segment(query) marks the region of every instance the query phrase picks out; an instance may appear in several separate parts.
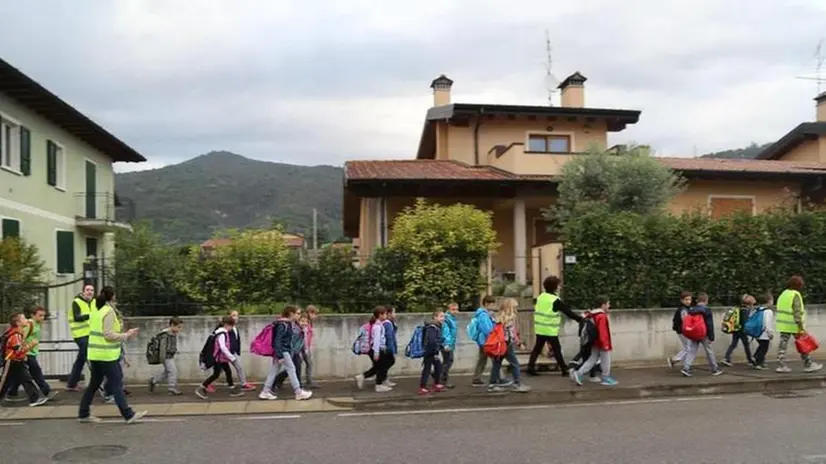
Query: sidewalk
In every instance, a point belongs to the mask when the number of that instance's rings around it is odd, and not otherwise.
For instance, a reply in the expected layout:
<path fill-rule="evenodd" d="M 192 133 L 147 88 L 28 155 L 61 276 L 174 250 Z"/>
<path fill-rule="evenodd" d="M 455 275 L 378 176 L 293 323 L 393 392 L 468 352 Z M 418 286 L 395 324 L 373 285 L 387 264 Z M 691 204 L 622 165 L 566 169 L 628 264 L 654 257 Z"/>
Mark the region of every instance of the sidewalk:
<path fill-rule="evenodd" d="M 393 378 L 399 384 L 391 393 L 375 393 L 370 382 L 365 382 L 365 390 L 357 390 L 352 380 L 322 382 L 309 401 L 295 401 L 289 391 L 282 391 L 281 399 L 273 401 L 258 401 L 256 390 L 238 398 L 230 398 L 225 384 L 216 385 L 217 391 L 205 402 L 194 395 L 195 385 L 183 385 L 184 396 L 170 397 L 162 386 L 158 386 L 154 394 L 150 394 L 146 385 L 128 385 L 132 393 L 128 400 L 134 409 L 147 409 L 152 417 L 175 416 L 303 413 L 354 410 L 360 411 L 471 407 L 490 407 L 516 405 L 551 404 L 739 393 L 777 393 L 810 388 L 826 388 L 826 369 L 814 374 L 803 374 L 800 362 L 790 364 L 795 372 L 788 374 L 778 374 L 772 371 L 758 371 L 744 365 L 728 368 L 723 376 L 711 377 L 706 366 L 698 365 L 691 378 L 684 378 L 677 369 L 669 370 L 665 367 L 627 368 L 616 369 L 613 373 L 619 382 L 617 386 L 607 387 L 585 381 L 584 386 L 578 387 L 558 373 L 545 373 L 538 377 L 523 376 L 523 383 L 532 387 L 529 393 L 487 393 L 485 388 L 470 386 L 470 376 L 463 375 L 454 377 L 455 389 L 425 396 L 417 396 L 418 378 Z M 31 408 L 24 403 L 5 403 L 0 410 L 0 420 L 75 418 L 81 394 L 62 391 L 56 399 L 41 407 Z M 94 405 L 94 414 L 100 417 L 119 417 L 115 405 L 103 405 L 97 396 Z"/>

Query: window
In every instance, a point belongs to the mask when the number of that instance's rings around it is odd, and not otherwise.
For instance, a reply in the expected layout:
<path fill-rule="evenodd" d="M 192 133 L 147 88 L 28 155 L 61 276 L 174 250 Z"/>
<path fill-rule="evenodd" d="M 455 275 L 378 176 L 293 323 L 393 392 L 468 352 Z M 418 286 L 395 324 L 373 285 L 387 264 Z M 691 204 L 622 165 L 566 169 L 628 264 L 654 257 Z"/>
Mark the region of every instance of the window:
<path fill-rule="evenodd" d="M 0 238 L 4 239 L 9 238 L 20 238 L 20 223 L 18 220 L 7 218 L 3 218 L 0 224 L 0 232 L 2 235 Z"/>
<path fill-rule="evenodd" d="M 750 215 L 754 213 L 755 204 L 753 197 L 743 197 L 709 196 L 709 206 L 711 217 L 716 219 L 744 212 Z"/>
<path fill-rule="evenodd" d="M 0 166 L 8 170 L 15 172 L 20 172 L 20 165 L 21 161 L 20 152 L 20 126 L 16 123 L 8 119 L 0 117 L 0 155 L 1 161 Z"/>
<path fill-rule="evenodd" d="M 86 257 L 92 256 L 97 257 L 98 253 L 98 239 L 94 237 L 86 237 Z"/>
<path fill-rule="evenodd" d="M 47 144 L 47 181 L 49 185 L 61 190 L 65 190 L 66 168 L 65 150 L 62 146 L 48 139 Z"/>
<path fill-rule="evenodd" d="M 529 135 L 528 142 L 528 152 L 543 153 L 570 153 L 570 136 L 566 135 L 544 135 L 535 134 L 533 135 Z"/>
<path fill-rule="evenodd" d="M 72 274 L 75 272 L 74 265 L 74 233 L 69 231 L 57 231 L 56 234 L 57 256 L 57 274 Z"/>

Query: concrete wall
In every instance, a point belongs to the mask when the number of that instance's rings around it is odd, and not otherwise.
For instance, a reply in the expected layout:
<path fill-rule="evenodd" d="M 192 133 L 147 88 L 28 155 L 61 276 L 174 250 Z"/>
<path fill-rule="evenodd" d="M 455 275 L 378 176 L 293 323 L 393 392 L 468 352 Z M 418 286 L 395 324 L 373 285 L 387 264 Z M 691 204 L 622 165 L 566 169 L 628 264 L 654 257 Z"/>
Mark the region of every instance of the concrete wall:
<path fill-rule="evenodd" d="M 616 363 L 659 361 L 676 353 L 678 347 L 675 335 L 671 330 L 672 309 L 622 310 L 611 313 L 612 334 L 614 349 L 613 358 Z M 350 349 L 359 327 L 367 320 L 367 315 L 325 315 L 316 323 L 314 355 L 316 360 L 315 372 L 318 378 L 349 377 L 369 367 L 369 360 L 364 356 L 353 356 Z M 182 379 L 195 380 L 206 376 L 198 369 L 197 358 L 206 336 L 216 324 L 217 319 L 213 317 L 186 317 L 184 331 L 180 334 L 177 364 Z M 164 318 L 130 318 L 126 326 L 140 328 L 141 334 L 137 340 L 128 343 L 128 352 L 133 362 L 126 374 L 128 382 L 144 382 L 150 374 L 158 370 L 158 366 L 148 366 L 144 360 L 144 350 L 149 338 L 167 324 Z M 259 381 L 266 375 L 269 358 L 258 357 L 249 353 L 249 343 L 265 324 L 271 321 L 270 317 L 244 317 L 239 326 L 243 339 L 243 363 L 252 380 Z M 476 357 L 476 346 L 465 336 L 465 328 L 471 317 L 471 313 L 461 313 L 459 317 L 460 332 L 454 369 L 466 372 L 472 370 Z M 809 307 L 809 330 L 820 340 L 826 341 L 826 306 Z M 424 315 L 402 315 L 398 316 L 400 349 L 403 350 L 415 326 L 423 321 Z M 565 327 L 562 339 L 564 355 L 569 359 L 577 351 L 576 325 L 570 322 Z M 407 360 L 402 353 L 392 371 L 392 375 L 410 375 L 420 372 L 420 361 Z M 529 327 L 532 313 L 520 313 L 522 333 L 530 339 L 525 342 L 531 347 L 533 340 Z M 731 337 L 720 333 L 718 328 L 715 350 L 722 355 Z M 715 322 L 719 326 L 723 310 L 715 310 Z M 776 348 L 776 340 L 768 358 L 773 361 Z M 743 353 L 739 350 L 734 359 L 743 359 Z M 700 354 L 700 365 L 705 362 Z"/>

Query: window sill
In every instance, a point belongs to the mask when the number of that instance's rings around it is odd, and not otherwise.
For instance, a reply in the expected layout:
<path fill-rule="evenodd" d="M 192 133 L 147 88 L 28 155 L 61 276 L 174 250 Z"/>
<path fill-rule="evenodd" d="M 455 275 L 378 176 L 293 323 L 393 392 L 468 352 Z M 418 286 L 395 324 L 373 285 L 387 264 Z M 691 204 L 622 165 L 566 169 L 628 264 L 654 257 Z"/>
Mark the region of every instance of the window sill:
<path fill-rule="evenodd" d="M 54 188 L 55 189 L 62 192 L 66 192 L 66 188 L 58 186 L 53 186 Z"/>
<path fill-rule="evenodd" d="M 11 173 L 19 176 L 23 176 L 22 172 L 6 166 L 0 166 L 0 169 Z"/>
<path fill-rule="evenodd" d="M 542 154 L 549 155 L 547 154 L 554 155 L 570 155 L 575 153 L 569 151 L 567 152 L 557 152 L 537 151 L 527 151 L 527 150 L 523 153 L 530 154 Z"/>

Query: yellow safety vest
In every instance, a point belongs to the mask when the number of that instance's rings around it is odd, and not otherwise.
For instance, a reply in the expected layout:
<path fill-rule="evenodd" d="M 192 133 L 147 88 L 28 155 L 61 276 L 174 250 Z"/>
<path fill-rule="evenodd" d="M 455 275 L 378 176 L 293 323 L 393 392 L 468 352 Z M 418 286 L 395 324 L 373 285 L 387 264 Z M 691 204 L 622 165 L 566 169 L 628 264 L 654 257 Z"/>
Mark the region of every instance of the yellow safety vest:
<path fill-rule="evenodd" d="M 74 317 L 74 312 L 70 309 L 68 318 L 72 337 L 75 339 L 88 336 L 90 331 L 89 324 L 89 320 L 75 322 Z M 78 296 L 74 299 L 74 303 L 77 303 L 80 309 L 81 315 L 87 315 L 91 313 L 91 309 L 90 304 Z M 92 300 L 92 304 L 94 304 L 94 300 Z"/>
<path fill-rule="evenodd" d="M 113 312 L 112 308 L 107 304 L 102 307 L 99 311 L 92 312 L 90 316 L 90 330 L 87 354 L 88 360 L 93 361 L 116 361 L 120 359 L 121 353 L 121 341 L 109 341 L 105 339 L 103 332 L 103 319 L 107 314 L 112 313 L 114 317 L 113 326 L 113 331 L 119 333 L 121 329 L 121 323 Z"/>
<path fill-rule="evenodd" d="M 553 336 L 558 336 L 561 323 L 561 313 L 553 311 L 553 305 L 559 298 L 556 294 L 543 293 L 538 296 L 535 307 L 534 320 L 534 330 L 536 335 Z"/>
<path fill-rule="evenodd" d="M 802 296 L 798 291 L 790 289 L 785 289 L 778 298 L 776 307 L 777 311 L 776 320 L 776 328 L 778 332 L 794 334 L 798 333 L 800 329 L 794 319 L 793 302 L 796 297 L 800 297 L 801 307 L 801 320 L 804 328 L 806 319 L 806 312 Z"/>

